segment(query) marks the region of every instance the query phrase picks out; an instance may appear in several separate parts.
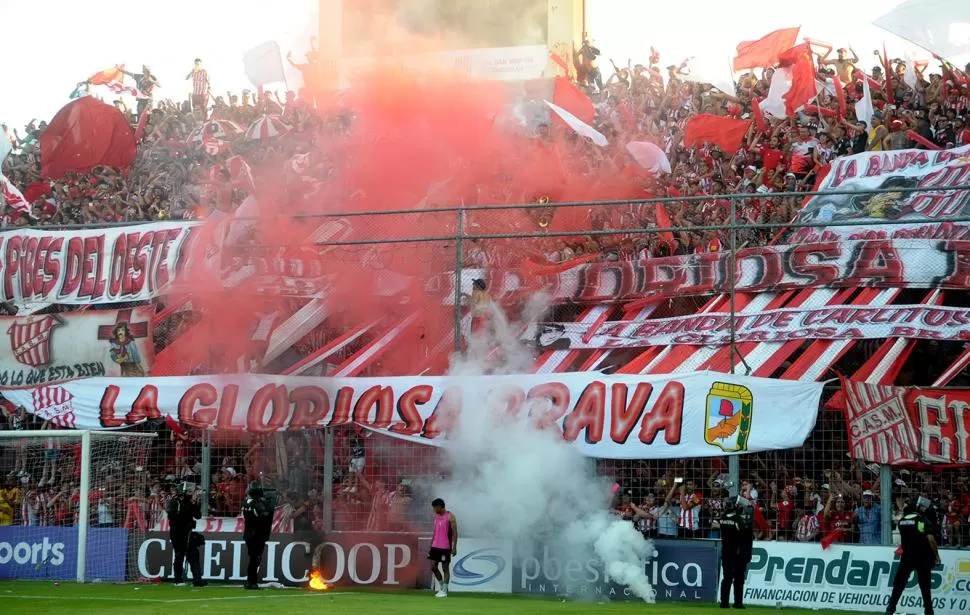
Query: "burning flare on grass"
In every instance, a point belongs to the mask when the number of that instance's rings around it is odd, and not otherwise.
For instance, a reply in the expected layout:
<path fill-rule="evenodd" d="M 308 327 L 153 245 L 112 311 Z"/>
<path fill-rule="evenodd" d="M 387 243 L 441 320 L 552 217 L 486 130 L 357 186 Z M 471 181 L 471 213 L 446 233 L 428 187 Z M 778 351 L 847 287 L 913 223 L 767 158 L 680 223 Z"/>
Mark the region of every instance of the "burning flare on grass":
<path fill-rule="evenodd" d="M 311 571 L 308 586 L 311 589 L 317 591 L 324 591 L 329 589 L 329 586 L 323 581 L 323 577 L 321 573 L 316 570 Z"/>

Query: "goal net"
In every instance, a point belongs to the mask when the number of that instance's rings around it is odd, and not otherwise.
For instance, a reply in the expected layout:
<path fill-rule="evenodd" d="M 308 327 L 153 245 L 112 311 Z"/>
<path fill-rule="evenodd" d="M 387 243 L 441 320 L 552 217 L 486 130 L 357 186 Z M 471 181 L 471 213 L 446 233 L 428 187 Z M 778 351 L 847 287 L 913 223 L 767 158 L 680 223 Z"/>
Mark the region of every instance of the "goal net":
<path fill-rule="evenodd" d="M 149 465 L 154 434 L 43 430 L 39 431 L 0 431 L 0 578 L 93 581 L 124 581 L 128 546 L 127 529 L 141 529 L 151 514 Z"/>

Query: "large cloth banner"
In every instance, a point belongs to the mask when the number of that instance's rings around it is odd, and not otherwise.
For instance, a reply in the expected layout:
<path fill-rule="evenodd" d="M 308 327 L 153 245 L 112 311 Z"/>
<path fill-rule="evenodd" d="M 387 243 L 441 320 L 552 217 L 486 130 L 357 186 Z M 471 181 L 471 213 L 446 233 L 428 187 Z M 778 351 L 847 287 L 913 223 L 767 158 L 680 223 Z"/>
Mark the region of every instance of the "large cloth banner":
<path fill-rule="evenodd" d="M 833 162 L 830 171 L 818 187 L 818 192 L 840 192 L 814 196 L 808 200 L 798 217 L 797 222 L 832 224 L 822 229 L 816 227 L 797 229 L 792 240 L 796 242 L 816 241 L 834 237 L 856 238 L 869 237 L 899 237 L 917 231 L 970 216 L 970 192 L 964 189 L 938 190 L 952 186 L 965 186 L 970 180 L 970 145 L 954 149 L 935 151 L 914 149 L 864 153 L 840 158 Z M 967 226 L 963 223 L 957 227 L 949 226 L 944 232 L 952 239 L 966 238 Z M 866 226 L 867 223 L 894 221 L 899 223 Z M 883 191 L 879 193 L 865 192 L 874 190 Z"/>
<path fill-rule="evenodd" d="M 194 225 L 174 221 L 105 229 L 74 231 L 20 230 L 0 233 L 0 299 L 20 306 L 27 303 L 100 304 L 147 300 L 159 295 L 172 280 L 188 254 L 187 245 Z"/>
<path fill-rule="evenodd" d="M 94 310 L 56 314 L 0 317 L 0 373 L 0 389 L 11 387 L 32 387 L 42 384 L 52 384 L 80 378 L 100 376 L 144 376 L 150 372 L 154 356 L 151 321 L 154 310 L 151 306 L 121 310 Z"/>
<path fill-rule="evenodd" d="M 750 248 L 739 251 L 735 287 L 736 292 L 777 292 L 818 287 L 945 288 L 970 289 L 970 241 L 909 238 L 904 239 L 844 240 L 826 241 L 809 245 L 780 245 Z M 731 256 L 727 251 L 681 256 L 580 264 L 552 274 L 538 275 L 523 270 L 467 269 L 462 271 L 462 291 L 470 294 L 474 279 L 483 279 L 493 299 L 524 292 L 544 292 L 554 300 L 597 303 L 728 293 L 730 288 Z M 450 272 L 428 282 L 427 291 L 442 293 L 445 303 L 453 302 L 455 275 Z"/>
<path fill-rule="evenodd" d="M 734 320 L 735 342 L 781 342 L 805 339 L 872 339 L 895 338 L 970 341 L 970 309 L 917 305 L 896 305 L 888 307 L 872 307 L 839 305 L 808 309 L 792 308 L 762 311 L 756 314 L 736 314 Z M 731 340 L 732 317 L 728 312 L 634 321 L 612 321 L 600 323 L 566 322 L 539 323 L 531 327 L 523 336 L 523 340 L 543 350 L 616 348 L 668 345 L 729 345 Z"/>
<path fill-rule="evenodd" d="M 816 383 L 736 376 L 712 372 L 698 372 L 680 375 L 634 376 L 590 373 L 466 377 L 310 378 L 258 375 L 150 378 L 92 378 L 51 386 L 5 392 L 5 396 L 39 418 L 69 417 L 66 423 L 77 429 L 114 429 L 169 415 L 189 427 L 244 432 L 295 430 L 352 423 L 399 438 L 442 447 L 463 428 L 481 430 L 488 420 L 499 427 L 523 423 L 555 432 L 588 457 L 625 459 L 701 457 L 791 448 L 802 445 L 815 423 L 823 385 Z"/>
<path fill-rule="evenodd" d="M 970 391 L 909 387 L 897 387 L 842 380 L 846 403 L 847 425 L 851 457 L 880 464 L 917 464 L 970 465 Z"/>

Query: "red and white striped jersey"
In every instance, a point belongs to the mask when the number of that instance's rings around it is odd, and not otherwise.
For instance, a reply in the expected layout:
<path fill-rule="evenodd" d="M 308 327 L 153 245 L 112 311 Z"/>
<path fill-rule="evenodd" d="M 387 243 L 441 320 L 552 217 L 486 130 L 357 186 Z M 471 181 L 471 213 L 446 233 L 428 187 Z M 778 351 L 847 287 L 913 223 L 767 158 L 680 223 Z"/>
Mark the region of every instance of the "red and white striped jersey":
<path fill-rule="evenodd" d="M 193 95 L 206 95 L 209 91 L 209 83 L 208 74 L 205 69 L 201 69 L 192 73 L 193 90 Z"/>
<path fill-rule="evenodd" d="M 649 509 L 647 516 L 639 520 L 640 528 L 641 532 L 651 532 L 657 529 L 657 519 L 659 518 L 661 507 L 659 506 L 654 506 Z"/>
<path fill-rule="evenodd" d="M 819 530 L 820 525 L 818 515 L 804 515 L 799 518 L 796 527 L 796 540 L 803 542 L 813 541 Z"/>
<path fill-rule="evenodd" d="M 701 506 L 702 498 L 700 492 L 695 492 L 692 494 L 685 494 L 681 499 L 679 526 L 688 530 L 700 530 L 700 520 L 702 508 Z"/>

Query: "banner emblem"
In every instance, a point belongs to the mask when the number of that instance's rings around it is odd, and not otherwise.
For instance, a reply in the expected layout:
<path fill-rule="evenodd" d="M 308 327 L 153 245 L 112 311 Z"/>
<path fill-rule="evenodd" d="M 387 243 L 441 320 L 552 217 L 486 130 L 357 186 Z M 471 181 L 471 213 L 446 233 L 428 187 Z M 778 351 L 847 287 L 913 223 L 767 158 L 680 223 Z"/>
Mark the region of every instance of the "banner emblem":
<path fill-rule="evenodd" d="M 59 317 L 52 315 L 48 315 L 38 318 L 29 316 L 22 322 L 15 322 L 9 327 L 8 332 L 11 348 L 17 362 L 32 367 L 40 367 L 51 363 L 51 336 L 54 328 L 64 323 Z"/>
<path fill-rule="evenodd" d="M 728 453 L 746 451 L 751 430 L 753 403 L 753 396 L 748 387 L 720 382 L 714 382 L 707 397 L 707 408 L 705 424 L 705 441 L 709 444 L 716 446 Z"/>

